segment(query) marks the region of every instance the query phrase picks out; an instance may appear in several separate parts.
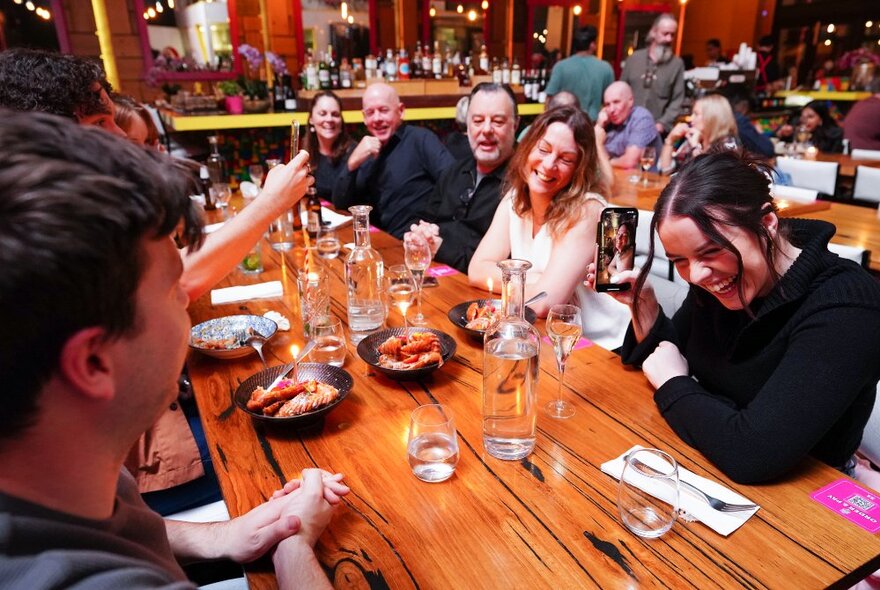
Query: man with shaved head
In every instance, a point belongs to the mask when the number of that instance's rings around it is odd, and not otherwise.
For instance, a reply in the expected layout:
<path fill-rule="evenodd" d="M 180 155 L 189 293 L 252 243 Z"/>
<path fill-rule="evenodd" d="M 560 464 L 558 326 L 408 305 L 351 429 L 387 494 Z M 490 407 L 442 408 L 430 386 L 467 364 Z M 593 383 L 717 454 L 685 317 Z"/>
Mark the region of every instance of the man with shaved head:
<path fill-rule="evenodd" d="M 394 89 L 385 83 L 376 83 L 369 86 L 363 95 L 362 102 L 365 126 L 370 134 L 364 137 L 352 152 L 335 185 L 332 198 L 335 207 L 344 209 L 352 205 L 365 204 L 374 206 L 372 220 L 378 227 L 400 239 L 417 219 L 417 214 L 434 188 L 442 172 L 453 163 L 453 158 L 434 133 L 424 128 L 405 125 L 403 121 L 405 109 Z"/>
<path fill-rule="evenodd" d="M 653 117 L 647 109 L 634 105 L 634 98 L 630 86 L 625 82 L 618 81 L 611 84 L 606 90 L 604 96 L 604 106 L 597 118 L 595 130 L 598 145 L 608 156 L 613 167 L 629 169 L 637 167 L 643 150 L 647 146 L 655 146 L 658 155 L 662 146 L 662 142 L 655 126 Z"/>
<path fill-rule="evenodd" d="M 676 19 L 671 14 L 665 13 L 656 18 L 647 36 L 648 48 L 635 51 L 626 61 L 620 80 L 628 83 L 632 89 L 635 104 L 647 108 L 654 118 L 657 130 L 662 133 L 667 133 L 675 123 L 677 118 L 682 112 L 682 104 L 684 97 L 684 64 L 680 57 L 675 56 L 672 47 L 676 36 L 678 25 Z"/>

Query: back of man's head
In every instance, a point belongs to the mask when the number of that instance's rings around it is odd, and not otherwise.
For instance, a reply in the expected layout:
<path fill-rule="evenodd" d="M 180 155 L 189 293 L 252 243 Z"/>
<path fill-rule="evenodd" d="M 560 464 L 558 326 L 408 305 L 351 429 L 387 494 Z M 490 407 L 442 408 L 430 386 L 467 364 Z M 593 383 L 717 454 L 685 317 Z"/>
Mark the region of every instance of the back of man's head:
<path fill-rule="evenodd" d="M 765 47 L 771 50 L 775 44 L 775 41 L 772 35 L 765 35 L 760 38 L 758 42 L 758 47 Z"/>
<path fill-rule="evenodd" d="M 74 119 L 80 116 L 106 112 L 107 108 L 101 99 L 100 90 L 110 91 L 110 86 L 100 65 L 95 62 L 76 56 L 31 49 L 16 48 L 0 52 L 0 107 L 21 111 L 39 111 Z"/>
<path fill-rule="evenodd" d="M 574 32 L 572 40 L 572 53 L 575 53 L 589 50 L 591 46 L 596 40 L 598 36 L 598 31 L 596 27 L 591 25 L 586 25 Z"/>
<path fill-rule="evenodd" d="M 141 329 L 135 318 L 135 294 L 144 269 L 143 240 L 170 235 L 182 220 L 186 239 L 195 247 L 201 239 L 201 224 L 189 200 L 193 181 L 184 164 L 101 131 L 42 113 L 14 113 L 0 109 L 0 269 L 0 381 L 0 438 L 12 438 L 35 421 L 40 391 L 58 369 L 59 355 L 67 339 L 82 329 L 100 326 L 109 338 L 117 338 Z"/>

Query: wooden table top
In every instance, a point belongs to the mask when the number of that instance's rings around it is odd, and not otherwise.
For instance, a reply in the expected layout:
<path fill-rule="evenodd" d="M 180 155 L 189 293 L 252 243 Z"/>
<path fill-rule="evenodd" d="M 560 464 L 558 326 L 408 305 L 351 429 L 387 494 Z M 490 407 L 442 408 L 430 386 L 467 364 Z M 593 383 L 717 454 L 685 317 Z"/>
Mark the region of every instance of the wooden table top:
<path fill-rule="evenodd" d="M 573 352 L 566 375 L 566 395 L 577 406 L 574 418 L 556 421 L 539 412 L 535 452 L 522 462 L 503 462 L 484 453 L 481 430 L 482 347 L 447 321 L 446 312 L 456 303 L 481 296 L 460 274 L 441 278 L 439 287 L 425 290 L 423 307 L 430 324 L 457 338 L 457 355 L 424 382 L 399 382 L 368 373 L 350 343 L 345 367 L 356 383 L 348 398 L 326 417 L 322 427 L 311 431 L 273 431 L 257 426 L 231 403 L 232 394 L 241 381 L 261 368 L 256 356 L 227 362 L 192 353 L 189 370 L 218 477 L 231 514 L 239 515 L 266 499 L 283 481 L 296 477 L 302 468 L 315 466 L 344 473 L 352 490 L 319 543 L 317 553 L 336 588 L 630 588 L 637 585 L 700 588 L 737 586 L 811 588 L 849 585 L 880 566 L 880 540 L 812 501 L 808 495 L 843 475 L 812 459 L 782 482 L 758 486 L 734 485 L 672 432 L 655 407 L 650 386 L 640 371 L 625 369 L 615 355 L 595 345 Z M 686 468 L 726 484 L 763 507 L 745 525 L 726 539 L 698 522 L 679 522 L 659 540 L 644 540 L 631 534 L 619 521 L 616 505 L 617 481 L 600 471 L 600 465 L 637 444 L 667 450 Z M 461 457 L 455 475 L 446 482 L 431 485 L 415 479 L 406 460 L 408 418 L 416 406 L 436 401 L 451 407 L 457 427 Z M 293 256 L 280 256 L 264 245 L 265 272 L 254 278 L 233 271 L 223 286 L 281 279 L 284 297 L 212 307 L 207 295 L 190 306 L 194 323 L 228 314 L 279 311 L 291 319 L 291 332 L 281 332 L 264 348 L 271 366 L 290 361 L 289 344 L 302 344 L 297 297 L 291 267 Z M 551 346 L 544 345 L 540 358 L 539 408 L 556 394 L 557 374 Z M 330 261 L 332 312 L 346 322 L 342 261 Z M 402 262 L 402 246 L 390 236 L 374 232 L 372 240 L 387 264 Z M 274 588 L 277 582 L 265 564 L 248 567 L 250 588 Z M 399 314 L 392 311 L 388 324 L 401 325 Z M 342 231 L 343 242 L 351 238 L 348 228 Z"/>
<path fill-rule="evenodd" d="M 867 249 L 870 253 L 869 266 L 871 270 L 880 272 L 880 214 L 877 209 L 844 203 L 825 201 L 817 201 L 813 203 L 800 203 L 788 202 L 789 206 L 779 211 L 782 217 L 800 217 L 824 220 L 834 224 L 838 230 L 831 242 Z M 633 207 L 645 210 L 652 210 L 660 193 L 669 181 L 669 177 L 652 173 L 646 174 L 650 182 L 649 186 L 635 185 L 629 182 L 632 171 L 616 169 L 610 202 L 615 205 Z"/>

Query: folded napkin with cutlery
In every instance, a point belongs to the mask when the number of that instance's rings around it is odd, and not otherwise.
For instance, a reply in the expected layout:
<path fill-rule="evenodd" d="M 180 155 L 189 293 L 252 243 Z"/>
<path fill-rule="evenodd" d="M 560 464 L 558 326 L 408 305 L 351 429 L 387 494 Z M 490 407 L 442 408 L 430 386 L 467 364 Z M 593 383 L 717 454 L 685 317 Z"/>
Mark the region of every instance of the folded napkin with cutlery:
<path fill-rule="evenodd" d="M 217 305 L 262 298 L 280 297 L 284 293 L 281 281 L 271 281 L 269 282 L 211 290 L 211 301 L 212 305 Z"/>
<path fill-rule="evenodd" d="M 722 512 L 713 508 L 701 497 L 680 486 L 679 497 L 679 510 L 687 514 L 683 519 L 688 520 L 688 516 L 698 520 L 717 532 L 725 536 L 729 535 L 745 523 L 760 508 L 736 512 Z M 737 504 L 748 504 L 752 502 L 722 485 L 697 475 L 679 465 L 679 479 L 688 483 L 709 494 L 726 502 Z M 644 447 L 636 445 L 618 457 L 601 465 L 601 470 L 619 480 L 623 470 L 625 456 L 629 453 Z M 660 497 L 650 489 L 645 489 L 648 493 Z"/>

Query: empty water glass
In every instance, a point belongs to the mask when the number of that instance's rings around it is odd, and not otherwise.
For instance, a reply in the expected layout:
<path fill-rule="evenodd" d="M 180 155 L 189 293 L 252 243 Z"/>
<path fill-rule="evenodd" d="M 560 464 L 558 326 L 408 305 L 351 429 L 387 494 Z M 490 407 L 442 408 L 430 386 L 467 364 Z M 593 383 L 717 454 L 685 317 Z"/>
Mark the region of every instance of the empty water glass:
<path fill-rule="evenodd" d="M 414 475 L 421 480 L 429 483 L 442 482 L 451 477 L 454 472 L 459 459 L 459 450 L 456 432 L 451 410 L 446 406 L 438 404 L 430 404 L 417 407 L 411 415 L 407 449 L 409 463 Z"/>
<path fill-rule="evenodd" d="M 227 207 L 231 198 L 232 193 L 231 188 L 228 183 L 213 183 L 210 189 L 216 206 L 222 209 Z"/>
<path fill-rule="evenodd" d="M 622 523 L 633 533 L 643 538 L 656 538 L 666 533 L 672 526 L 677 517 L 679 502 L 679 483 L 678 468 L 675 459 L 665 452 L 655 449 L 638 449 L 624 456 L 624 466 L 619 482 L 617 504 Z"/>
<path fill-rule="evenodd" d="M 346 355 L 345 337 L 342 324 L 338 318 L 330 316 L 316 321 L 311 330 L 311 337 L 315 342 L 315 346 L 310 354 L 310 358 L 315 362 L 328 364 L 339 367 L 343 366 Z"/>
<path fill-rule="evenodd" d="M 338 257 L 341 245 L 337 234 L 335 230 L 329 227 L 322 226 L 319 231 L 316 241 L 316 249 L 319 256 L 325 259 L 334 259 Z"/>
<path fill-rule="evenodd" d="M 262 164 L 251 164 L 248 168 L 248 172 L 252 182 L 259 188 L 261 188 L 264 175 L 264 170 Z"/>

